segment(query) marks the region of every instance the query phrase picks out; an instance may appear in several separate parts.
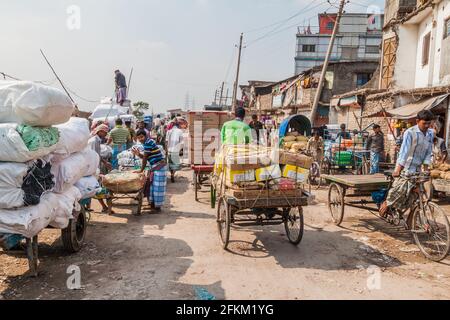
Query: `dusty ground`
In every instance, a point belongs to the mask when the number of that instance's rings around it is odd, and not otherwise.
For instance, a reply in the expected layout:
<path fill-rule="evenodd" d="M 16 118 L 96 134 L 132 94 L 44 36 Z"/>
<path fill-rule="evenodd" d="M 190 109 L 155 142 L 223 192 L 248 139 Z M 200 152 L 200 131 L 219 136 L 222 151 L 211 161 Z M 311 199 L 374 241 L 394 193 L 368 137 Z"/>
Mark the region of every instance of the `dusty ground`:
<path fill-rule="evenodd" d="M 305 209 L 306 228 L 303 241 L 297 248 L 288 243 L 282 226 L 258 228 L 232 229 L 231 252 L 224 252 L 219 245 L 214 212 L 209 205 L 208 193 L 201 194 L 201 203 L 195 203 L 190 183 L 191 172 L 180 172 L 176 184 L 169 184 L 167 205 L 163 213 L 156 215 L 147 213 L 140 217 L 131 216 L 131 206 L 116 207 L 118 214 L 111 217 L 94 213 L 89 226 L 86 244 L 80 253 L 73 255 L 64 254 L 58 230 L 45 230 L 40 237 L 40 275 L 37 279 L 26 276 L 27 262 L 22 252 L 0 253 L 0 299 L 198 299 L 198 288 L 203 288 L 218 299 L 450 299 L 450 258 L 440 264 L 426 261 L 411 242 L 411 236 L 388 225 L 367 213 L 353 209 L 349 210 L 342 228 L 332 226 L 325 203 L 326 189 L 317 191 L 317 204 Z M 81 267 L 82 290 L 67 290 L 67 269 L 71 264 Z M 369 275 L 367 268 L 373 264 L 381 268 L 380 289 L 368 290 L 367 283 Z M 446 204 L 447 213 L 450 207 Z"/>

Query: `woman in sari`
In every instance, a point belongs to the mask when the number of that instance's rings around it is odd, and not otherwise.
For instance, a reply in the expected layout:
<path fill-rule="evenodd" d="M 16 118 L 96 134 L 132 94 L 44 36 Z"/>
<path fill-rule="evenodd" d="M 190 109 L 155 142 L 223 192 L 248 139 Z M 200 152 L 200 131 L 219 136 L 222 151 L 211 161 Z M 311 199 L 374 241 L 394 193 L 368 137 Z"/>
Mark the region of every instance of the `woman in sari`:
<path fill-rule="evenodd" d="M 148 190 L 147 194 L 149 203 L 152 209 L 156 211 L 161 211 L 161 207 L 163 206 L 165 199 L 167 179 L 166 177 L 167 169 L 167 165 L 163 153 L 154 140 L 147 138 L 146 132 L 144 130 L 140 130 L 136 133 L 136 137 L 139 142 L 143 144 L 144 148 L 144 152 L 142 153 L 136 149 L 131 150 L 134 154 L 142 159 L 142 168 L 136 172 L 142 174 L 149 163 L 150 170 L 147 179 L 147 187 L 144 189 Z"/>

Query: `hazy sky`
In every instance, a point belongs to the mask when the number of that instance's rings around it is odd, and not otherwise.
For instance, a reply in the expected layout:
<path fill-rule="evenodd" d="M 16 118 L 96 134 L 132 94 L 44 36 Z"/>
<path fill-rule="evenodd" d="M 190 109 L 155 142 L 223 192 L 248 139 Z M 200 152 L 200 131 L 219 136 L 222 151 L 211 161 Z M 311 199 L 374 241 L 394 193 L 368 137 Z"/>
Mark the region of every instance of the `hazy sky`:
<path fill-rule="evenodd" d="M 326 0 L 73 0 L 0 0 L 0 71 L 21 79 L 39 80 L 59 86 L 39 52 L 42 48 L 65 84 L 83 98 L 96 101 L 103 96 L 111 96 L 114 90 L 113 71 L 118 67 L 127 77 L 134 66 L 130 97 L 133 101 L 142 100 L 149 102 L 156 112 L 173 107 L 184 107 L 187 92 L 198 108 L 212 101 L 215 89 L 224 81 L 231 87 L 235 73 L 237 50 L 234 46 L 238 43 L 240 33 L 244 31 L 244 43 L 248 45 L 243 54 L 240 84 L 252 79 L 265 80 L 279 80 L 293 75 L 296 26 L 305 24 L 317 25 L 317 12 L 337 12 Z M 383 6 L 384 0 L 354 0 L 348 5 L 347 12 L 366 12 L 368 4 Z M 74 96 L 81 109 L 90 110 L 96 105 Z M 80 10 L 79 21 L 76 12 L 69 10 L 73 4 Z"/>

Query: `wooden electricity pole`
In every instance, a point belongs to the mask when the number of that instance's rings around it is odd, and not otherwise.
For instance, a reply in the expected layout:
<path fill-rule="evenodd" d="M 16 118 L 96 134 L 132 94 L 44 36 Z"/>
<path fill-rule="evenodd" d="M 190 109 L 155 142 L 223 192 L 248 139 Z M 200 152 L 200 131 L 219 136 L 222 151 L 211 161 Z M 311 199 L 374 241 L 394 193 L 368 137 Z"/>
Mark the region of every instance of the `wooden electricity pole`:
<path fill-rule="evenodd" d="M 348 0 L 341 0 L 335 23 L 330 41 L 325 59 L 322 70 L 317 90 L 316 91 L 315 97 L 312 108 L 310 118 L 312 124 L 314 127 L 315 119 L 316 115 L 323 88 L 325 78 L 329 62 L 333 49 L 334 44 L 339 27 L 340 22 L 346 2 Z"/>
<path fill-rule="evenodd" d="M 239 80 L 240 66 L 241 62 L 241 58 L 243 39 L 243 33 L 241 33 L 240 40 L 238 58 L 237 69 L 235 82 L 234 85 L 233 95 L 232 106 L 232 110 L 235 111 L 237 106 L 237 93 Z"/>

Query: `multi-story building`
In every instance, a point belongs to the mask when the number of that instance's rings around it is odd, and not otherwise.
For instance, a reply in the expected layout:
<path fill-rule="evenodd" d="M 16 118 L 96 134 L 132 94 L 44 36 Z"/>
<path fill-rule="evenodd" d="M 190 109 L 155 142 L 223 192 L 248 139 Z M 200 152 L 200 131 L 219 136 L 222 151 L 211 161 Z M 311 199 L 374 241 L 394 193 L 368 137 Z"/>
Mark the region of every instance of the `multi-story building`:
<path fill-rule="evenodd" d="M 384 28 L 382 69 L 380 86 L 384 89 L 407 89 L 449 85 L 450 81 L 450 0 L 386 0 L 386 22 Z"/>
<path fill-rule="evenodd" d="M 345 13 L 342 17 L 334 45 L 331 57 L 331 62 L 346 62 L 350 61 L 379 60 L 382 37 L 382 29 L 384 17 L 383 14 L 351 13 Z M 311 27 L 298 30 L 295 63 L 295 74 L 300 74 L 304 71 L 323 64 L 331 38 L 331 36 L 336 18 L 336 14 L 318 14 L 319 26 L 316 33 L 311 33 Z"/>

